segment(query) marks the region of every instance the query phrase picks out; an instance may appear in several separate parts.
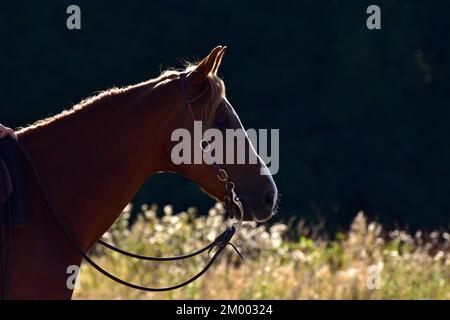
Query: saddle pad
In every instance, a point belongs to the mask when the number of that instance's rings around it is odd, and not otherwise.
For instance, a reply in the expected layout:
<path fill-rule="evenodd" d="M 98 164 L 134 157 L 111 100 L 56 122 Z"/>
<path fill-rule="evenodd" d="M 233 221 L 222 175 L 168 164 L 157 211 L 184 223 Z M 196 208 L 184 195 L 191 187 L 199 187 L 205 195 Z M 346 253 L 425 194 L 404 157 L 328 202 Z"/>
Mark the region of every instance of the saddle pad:
<path fill-rule="evenodd" d="M 5 203 L 0 203 L 1 209 L 0 214 L 3 214 L 3 221 L 5 222 L 4 226 L 11 226 L 12 230 L 18 228 L 24 225 L 26 221 L 26 202 L 25 191 L 23 185 L 22 172 L 19 158 L 18 157 L 20 152 L 15 141 L 11 138 L 7 137 L 0 140 L 0 160 L 6 165 L 7 171 L 7 175 L 9 176 L 10 186 L 10 190 L 11 192 Z"/>

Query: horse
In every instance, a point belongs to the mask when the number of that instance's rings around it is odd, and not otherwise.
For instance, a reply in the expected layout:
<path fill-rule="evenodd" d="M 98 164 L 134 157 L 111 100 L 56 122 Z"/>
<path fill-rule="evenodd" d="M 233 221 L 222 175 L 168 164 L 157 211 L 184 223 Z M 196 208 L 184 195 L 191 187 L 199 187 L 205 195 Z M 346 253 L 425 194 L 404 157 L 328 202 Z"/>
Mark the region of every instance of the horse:
<path fill-rule="evenodd" d="M 152 175 L 163 172 L 174 172 L 194 181 L 215 200 L 223 202 L 226 192 L 224 184 L 219 180 L 210 164 L 174 164 L 171 158 L 171 151 L 175 143 L 171 138 L 171 133 L 178 127 L 193 131 L 193 122 L 188 113 L 180 86 L 181 76 L 185 74 L 186 90 L 190 98 L 197 97 L 192 103 L 193 116 L 207 124 L 205 128 L 230 129 L 243 129 L 240 119 L 226 97 L 224 81 L 217 75 L 226 47 L 218 46 L 198 63 L 189 65 L 183 70 L 171 70 L 161 73 L 157 78 L 121 88 L 113 88 L 86 99 L 62 113 L 39 121 L 17 131 L 18 140 L 31 155 L 47 192 L 65 225 L 80 248 L 85 252 L 107 231 L 146 180 Z M 82 258 L 68 241 L 63 231 L 53 217 L 36 180 L 29 162 L 20 156 L 28 211 L 27 224 L 10 233 L 10 269 L 6 291 L 9 299 L 70 299 L 74 290 L 67 286 L 67 266 L 80 266 Z M 262 222 L 270 218 L 276 207 L 278 191 L 273 179 L 269 174 L 260 174 L 268 169 L 257 155 L 258 162 L 250 164 L 226 164 L 222 166 L 234 183 L 245 210 L 243 220 Z M 246 153 L 256 153 L 246 137 Z"/>

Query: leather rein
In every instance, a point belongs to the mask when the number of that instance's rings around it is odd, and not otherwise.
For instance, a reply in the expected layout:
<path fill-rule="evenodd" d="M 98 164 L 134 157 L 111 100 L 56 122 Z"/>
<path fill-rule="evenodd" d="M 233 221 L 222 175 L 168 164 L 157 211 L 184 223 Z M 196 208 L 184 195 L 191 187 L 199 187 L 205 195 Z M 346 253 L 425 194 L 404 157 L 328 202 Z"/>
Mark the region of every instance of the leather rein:
<path fill-rule="evenodd" d="M 73 236 L 70 231 L 62 220 L 45 187 L 32 158 L 28 152 L 20 142 L 15 140 L 18 147 L 25 156 L 30 165 L 41 192 L 51 213 L 62 230 L 67 239 L 80 256 L 95 269 L 106 277 L 122 285 L 135 289 L 152 292 L 158 292 L 174 290 L 190 284 L 208 271 L 223 251 L 227 245 L 231 245 L 234 250 L 243 258 L 237 249 L 230 241 L 242 223 L 244 212 L 243 206 L 235 191 L 235 184 L 229 178 L 227 172 L 214 161 L 211 165 L 217 177 L 225 186 L 224 206 L 227 211 L 234 220 L 231 225 L 212 242 L 204 247 L 191 253 L 182 255 L 166 257 L 145 256 L 125 251 L 101 240 L 96 241 L 101 245 L 120 254 L 133 258 L 145 261 L 171 261 L 184 260 L 201 254 L 207 251 L 209 252 L 216 247 L 218 248 L 202 270 L 192 277 L 178 284 L 165 287 L 147 287 L 131 283 L 119 278 L 107 271 L 90 258 L 80 247 Z M 201 98 L 208 91 L 209 87 L 197 97 L 189 100 L 188 96 L 186 82 L 186 73 L 180 73 L 180 82 L 185 104 L 193 121 L 196 121 L 193 110 L 192 103 Z M 7 281 L 2 281 L 3 287 L 3 299 L 7 299 Z M 207 141 L 201 140 L 200 145 L 203 151 L 207 152 L 208 147 L 203 147 L 202 143 Z M 3 279 L 8 280 L 8 274 L 3 274 Z"/>

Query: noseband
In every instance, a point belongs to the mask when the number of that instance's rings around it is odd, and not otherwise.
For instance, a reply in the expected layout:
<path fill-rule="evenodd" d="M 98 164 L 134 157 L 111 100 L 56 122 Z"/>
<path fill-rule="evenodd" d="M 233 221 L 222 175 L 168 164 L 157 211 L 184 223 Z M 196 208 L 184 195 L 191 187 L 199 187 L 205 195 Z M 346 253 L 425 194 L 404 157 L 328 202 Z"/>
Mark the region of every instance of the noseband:
<path fill-rule="evenodd" d="M 229 178 L 228 173 L 213 160 L 211 165 L 219 181 L 224 183 L 225 192 L 224 199 L 224 207 L 233 219 L 232 224 L 212 242 L 204 247 L 194 252 L 183 255 L 167 257 L 161 257 L 145 256 L 132 253 L 123 250 L 101 240 L 96 241 L 101 245 L 111 250 L 132 258 L 147 261 L 174 261 L 187 259 L 208 251 L 208 254 L 214 247 L 218 248 L 214 254 L 202 270 L 191 278 L 180 283 L 172 286 L 156 288 L 152 287 L 145 287 L 128 282 L 113 275 L 101 267 L 88 256 L 80 247 L 73 236 L 70 231 L 62 220 L 47 191 L 31 156 L 19 141 L 14 140 L 18 147 L 26 158 L 30 165 L 41 192 L 51 213 L 68 240 L 72 246 L 82 258 L 103 275 L 120 284 L 135 289 L 152 292 L 158 292 L 174 290 L 185 286 L 194 281 L 206 273 L 223 251 L 228 244 L 243 258 L 234 245 L 230 242 L 232 238 L 241 224 L 244 216 L 244 211 L 243 206 L 235 190 L 235 184 Z M 209 87 L 198 96 L 192 99 L 188 98 L 185 73 L 181 73 L 180 78 L 181 88 L 186 106 L 194 122 L 195 120 L 192 103 L 200 98 L 208 91 Z M 7 299 L 7 281 L 2 281 L 2 285 L 3 299 Z M 8 279 L 8 273 L 2 275 L 2 279 Z M 207 148 L 200 146 L 205 153 Z"/>

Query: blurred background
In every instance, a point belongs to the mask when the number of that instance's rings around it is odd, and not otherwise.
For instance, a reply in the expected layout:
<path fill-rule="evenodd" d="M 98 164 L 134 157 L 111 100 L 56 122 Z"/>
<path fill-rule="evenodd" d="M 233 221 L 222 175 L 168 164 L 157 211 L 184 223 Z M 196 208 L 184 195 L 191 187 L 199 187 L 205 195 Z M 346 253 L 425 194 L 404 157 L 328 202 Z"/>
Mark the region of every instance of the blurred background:
<path fill-rule="evenodd" d="M 228 45 L 220 73 L 227 86 L 228 97 L 247 128 L 280 128 L 280 169 L 275 179 L 282 195 L 277 219 L 285 222 L 292 218 L 303 219 L 310 223 L 325 221 L 327 229 L 347 228 L 360 209 L 386 226 L 429 229 L 449 226 L 450 198 L 450 129 L 448 124 L 450 117 L 450 60 L 448 5 L 445 1 L 309 1 L 244 1 L 239 3 L 228 1 L 81 1 L 49 0 L 44 2 L 28 1 L 2 3 L 0 26 L 3 34 L 0 54 L 2 62 L 2 103 L 0 107 L 0 122 L 11 127 L 23 126 L 71 107 L 82 99 L 104 89 L 132 84 L 153 78 L 168 67 L 182 67 L 182 60 L 197 61 L 217 45 Z M 138 208 L 142 203 L 173 204 L 176 211 L 192 206 L 205 210 L 211 207 L 211 201 L 191 182 L 170 173 L 150 178 L 134 200 Z M 81 7 L 82 30 L 66 29 L 66 8 L 72 3 Z M 382 30 L 366 29 L 366 10 L 369 4 L 380 5 Z"/>

